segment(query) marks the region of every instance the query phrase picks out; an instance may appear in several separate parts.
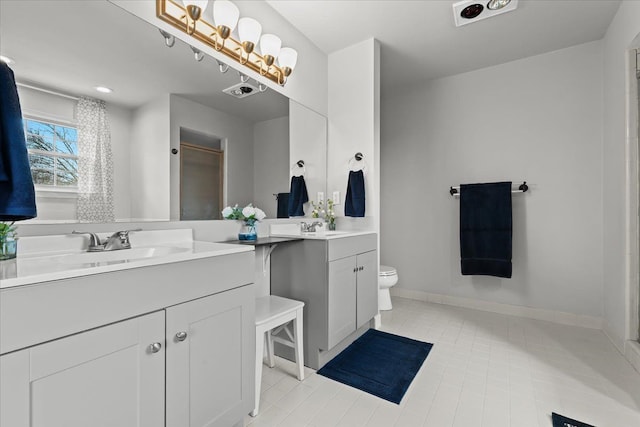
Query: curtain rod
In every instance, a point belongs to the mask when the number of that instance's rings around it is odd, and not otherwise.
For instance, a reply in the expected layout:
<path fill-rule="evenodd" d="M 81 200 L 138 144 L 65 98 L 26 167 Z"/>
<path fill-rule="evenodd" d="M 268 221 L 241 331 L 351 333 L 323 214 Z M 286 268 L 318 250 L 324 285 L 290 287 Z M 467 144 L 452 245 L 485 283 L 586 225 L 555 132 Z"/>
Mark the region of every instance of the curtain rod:
<path fill-rule="evenodd" d="M 79 97 L 77 97 L 58 92 L 28 84 L 16 82 L 16 85 L 22 87 L 42 92 L 62 97 L 74 100 L 79 100 Z"/>

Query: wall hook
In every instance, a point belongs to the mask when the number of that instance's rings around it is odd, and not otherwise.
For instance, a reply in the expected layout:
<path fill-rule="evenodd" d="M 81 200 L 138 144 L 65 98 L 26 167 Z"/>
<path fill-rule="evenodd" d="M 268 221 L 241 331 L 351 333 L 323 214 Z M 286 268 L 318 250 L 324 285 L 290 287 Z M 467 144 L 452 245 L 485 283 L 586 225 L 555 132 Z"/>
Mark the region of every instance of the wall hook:
<path fill-rule="evenodd" d="M 361 161 L 363 158 L 363 154 L 361 152 L 357 152 L 354 156 L 357 161 Z"/>
<path fill-rule="evenodd" d="M 301 168 L 304 167 L 305 163 L 303 160 L 300 160 L 296 162 L 296 165 Z"/>

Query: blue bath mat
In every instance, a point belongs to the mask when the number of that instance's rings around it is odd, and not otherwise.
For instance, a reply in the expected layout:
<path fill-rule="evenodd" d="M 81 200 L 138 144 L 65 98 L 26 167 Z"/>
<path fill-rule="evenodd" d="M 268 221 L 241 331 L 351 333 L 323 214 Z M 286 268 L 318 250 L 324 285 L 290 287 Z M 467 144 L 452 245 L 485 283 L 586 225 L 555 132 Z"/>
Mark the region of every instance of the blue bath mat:
<path fill-rule="evenodd" d="M 556 413 L 552 413 L 552 417 L 553 427 L 595 427 L 592 425 L 588 424 L 572 419 L 563 416 Z"/>
<path fill-rule="evenodd" d="M 406 391 L 432 348 L 433 344 L 423 342 L 376 330 L 370 329 L 343 351 L 319 370 L 318 374 L 361 390 L 389 401 L 399 404 Z"/>

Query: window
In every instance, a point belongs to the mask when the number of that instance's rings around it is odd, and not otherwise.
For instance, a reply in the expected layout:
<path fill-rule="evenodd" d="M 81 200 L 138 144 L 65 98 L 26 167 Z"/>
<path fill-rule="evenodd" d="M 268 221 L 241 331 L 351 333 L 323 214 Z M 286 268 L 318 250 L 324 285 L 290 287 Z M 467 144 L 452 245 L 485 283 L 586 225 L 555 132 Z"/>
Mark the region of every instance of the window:
<path fill-rule="evenodd" d="M 58 189 L 66 188 L 71 189 L 77 189 L 78 173 L 78 158 L 77 131 L 75 127 L 65 126 L 32 119 L 24 119 L 27 146 L 32 176 L 35 185 Z"/>

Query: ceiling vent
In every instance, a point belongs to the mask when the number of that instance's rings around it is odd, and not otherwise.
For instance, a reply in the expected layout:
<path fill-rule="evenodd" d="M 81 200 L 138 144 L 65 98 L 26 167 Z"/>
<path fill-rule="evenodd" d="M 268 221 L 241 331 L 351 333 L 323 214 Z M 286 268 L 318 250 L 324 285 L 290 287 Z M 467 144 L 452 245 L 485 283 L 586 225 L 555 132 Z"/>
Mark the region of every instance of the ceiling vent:
<path fill-rule="evenodd" d="M 518 0 L 485 0 L 481 1 L 465 0 L 453 4 L 454 21 L 456 26 L 461 26 L 504 13 L 515 10 L 517 6 Z"/>
<path fill-rule="evenodd" d="M 259 93 L 259 89 L 255 86 L 249 83 L 239 83 L 223 90 L 223 92 L 240 99 Z"/>

